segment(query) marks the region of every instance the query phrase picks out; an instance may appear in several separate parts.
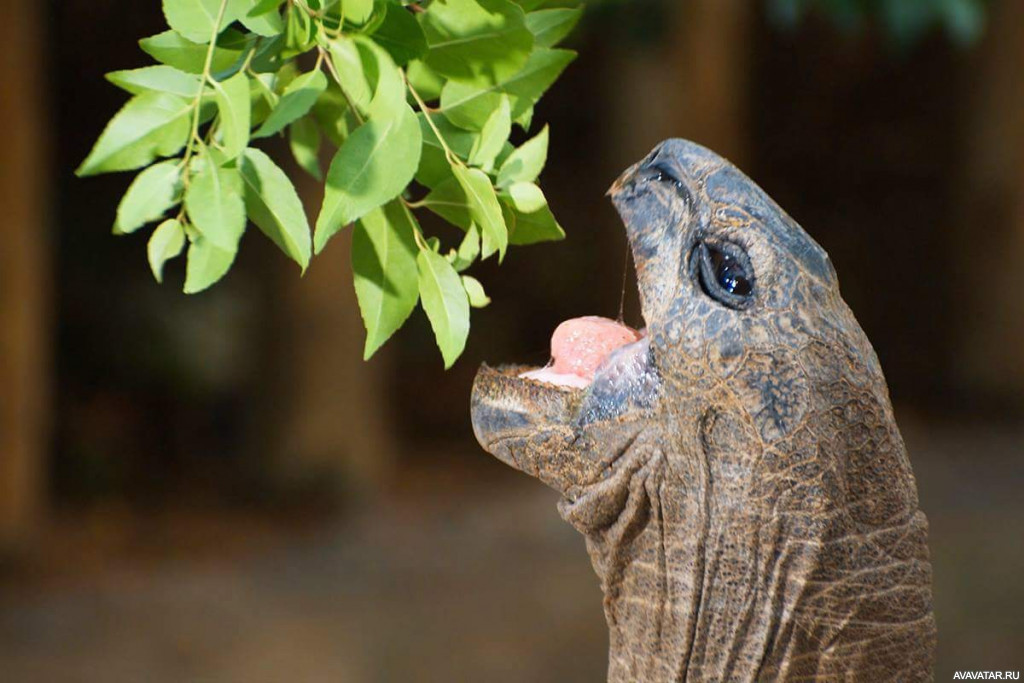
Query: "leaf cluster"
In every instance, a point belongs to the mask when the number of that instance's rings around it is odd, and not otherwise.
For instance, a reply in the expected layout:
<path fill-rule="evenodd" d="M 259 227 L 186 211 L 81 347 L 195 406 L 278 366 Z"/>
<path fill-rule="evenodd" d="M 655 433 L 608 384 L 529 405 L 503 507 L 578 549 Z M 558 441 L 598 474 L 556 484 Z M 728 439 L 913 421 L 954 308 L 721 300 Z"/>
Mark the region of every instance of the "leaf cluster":
<path fill-rule="evenodd" d="M 132 96 L 107 126 L 77 171 L 80 176 L 139 169 L 117 208 L 114 233 L 127 235 L 155 222 L 147 250 L 154 277 L 161 282 L 166 262 L 185 254 L 185 293 L 201 292 L 222 278 L 232 266 L 248 224 L 254 225 L 305 271 L 310 261 L 341 230 L 351 225 L 354 285 L 367 333 L 364 355 L 368 359 L 404 323 L 419 302 L 429 319 L 447 368 L 465 349 L 471 309 L 490 302 L 480 282 L 465 272 L 480 259 L 503 259 L 508 247 L 564 238 L 537 180 L 547 158 L 548 128 L 530 134 L 535 104 L 575 57 L 574 52 L 556 47 L 581 17 L 577 0 L 173 0 L 161 0 L 169 30 L 141 40 L 140 45 L 158 64 L 107 74 L 108 80 Z M 296 165 L 326 185 L 313 226 L 289 176 L 257 143 L 275 137 L 286 138 Z M 463 231 L 458 244 L 444 248 L 438 237 L 425 235 L 416 215 L 426 209 Z M 515 126 L 526 132 L 529 138 L 516 148 L 509 140 Z"/>

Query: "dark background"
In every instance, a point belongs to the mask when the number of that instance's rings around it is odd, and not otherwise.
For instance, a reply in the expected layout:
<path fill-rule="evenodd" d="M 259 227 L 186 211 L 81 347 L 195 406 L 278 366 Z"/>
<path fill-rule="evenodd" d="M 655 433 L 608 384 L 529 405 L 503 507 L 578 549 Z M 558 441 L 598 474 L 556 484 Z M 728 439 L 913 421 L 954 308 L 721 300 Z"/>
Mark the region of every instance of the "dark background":
<path fill-rule="evenodd" d="M 163 287 L 153 282 L 145 260 L 145 235 L 115 238 L 108 233 L 127 174 L 80 180 L 71 174 L 125 95 L 102 79 L 104 72 L 147 64 L 135 41 L 164 29 L 158 2 L 69 0 L 44 7 L 7 2 L 0 129 L 6 133 L 0 189 L 9 217 L 0 227 L 0 549 L 0 673 L 17 681 L 341 680 L 346 681 L 601 681 L 607 644 L 597 585 L 579 537 L 557 517 L 553 492 L 488 458 L 475 443 L 468 417 L 468 389 L 481 360 L 544 363 L 550 331 L 567 316 L 618 313 L 626 245 L 619 221 L 603 194 L 616 175 L 665 137 L 688 137 L 722 152 L 749 173 L 831 254 L 849 303 L 878 351 L 917 475 L 922 506 L 930 519 L 940 643 L 937 681 L 963 669 L 1018 670 L 1024 666 L 1024 421 L 1024 277 L 1024 2 L 986 3 L 980 32 L 938 11 L 957 2 L 911 3 L 940 9 L 912 32 L 870 11 L 860 19 L 822 9 L 787 17 L 789 3 L 732 0 L 608 3 L 593 7 L 570 43 L 581 55 L 538 107 L 535 121 L 552 124 L 551 152 L 541 182 L 569 237 L 561 243 L 512 250 L 501 269 L 488 262 L 476 271 L 495 303 L 475 314 L 467 353 L 446 373 L 421 310 L 371 362 L 360 361 L 363 335 L 351 288 L 347 236 L 336 238 L 303 278 L 261 235 L 249 234 L 229 277 L 201 296 L 181 295 L 182 264 L 173 262 Z M 627 284 L 626 320 L 638 323 L 634 285 Z M 318 188 L 310 183 L 302 190 L 310 208 L 319 203 Z M 444 239 L 455 237 L 444 225 L 428 223 Z"/>

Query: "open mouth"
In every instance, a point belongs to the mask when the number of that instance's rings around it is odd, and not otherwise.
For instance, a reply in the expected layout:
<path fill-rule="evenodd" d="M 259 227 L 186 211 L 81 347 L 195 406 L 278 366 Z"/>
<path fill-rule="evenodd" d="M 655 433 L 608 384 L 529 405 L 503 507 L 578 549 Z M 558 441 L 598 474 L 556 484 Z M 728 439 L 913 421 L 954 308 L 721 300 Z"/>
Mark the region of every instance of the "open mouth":
<path fill-rule="evenodd" d="M 518 377 L 548 384 L 575 389 L 587 388 L 593 381 L 595 376 L 624 355 L 631 355 L 628 350 L 620 352 L 625 347 L 639 347 L 646 334 L 644 330 L 637 330 L 620 322 L 597 316 L 585 316 L 564 321 L 555 330 L 551 339 L 551 360 L 546 366 L 519 373 Z"/>
<path fill-rule="evenodd" d="M 567 320 L 559 324 L 550 338 L 550 361 L 543 367 L 504 366 L 497 371 L 510 379 L 525 380 L 532 384 L 574 392 L 588 389 L 597 379 L 606 377 L 619 385 L 630 375 L 640 378 L 648 369 L 650 341 L 647 337 L 647 326 L 636 329 L 621 321 L 621 310 L 619 320 L 598 316 L 584 316 Z M 608 190 L 613 199 L 625 188 L 629 189 L 635 173 L 631 168 Z M 637 255 L 631 238 L 629 247 L 635 260 Z M 631 278 L 634 287 L 638 282 Z"/>
<path fill-rule="evenodd" d="M 657 331 L 658 313 L 650 310 L 649 302 L 665 295 L 665 289 L 651 275 L 652 247 L 636 240 L 645 238 L 649 217 L 637 211 L 636 199 L 648 197 L 634 190 L 635 169 L 630 169 L 612 186 L 612 199 L 625 223 L 633 258 L 640 308 L 641 330 L 608 318 L 589 316 L 565 320 L 554 330 L 550 342 L 550 361 L 541 368 L 521 365 L 480 366 L 471 394 L 471 415 L 474 433 L 482 447 L 506 464 L 537 477 L 565 495 L 601 478 L 613 453 L 621 452 L 622 440 L 633 438 L 659 403 L 661 382 L 653 331 Z"/>

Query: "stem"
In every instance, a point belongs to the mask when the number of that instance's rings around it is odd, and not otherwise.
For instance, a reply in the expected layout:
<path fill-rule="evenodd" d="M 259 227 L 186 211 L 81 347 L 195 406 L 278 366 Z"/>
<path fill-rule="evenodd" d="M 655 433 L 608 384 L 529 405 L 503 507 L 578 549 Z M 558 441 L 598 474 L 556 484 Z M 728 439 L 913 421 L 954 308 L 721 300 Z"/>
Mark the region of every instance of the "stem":
<path fill-rule="evenodd" d="M 264 98 L 273 107 L 277 105 L 279 98 L 260 78 L 258 74 L 247 67 L 247 72 L 250 78 L 256 83 Z"/>
<path fill-rule="evenodd" d="M 429 246 L 425 241 L 423 236 L 420 230 L 416 229 L 413 233 L 415 240 L 420 251 L 426 251 L 430 250 Z"/>
<path fill-rule="evenodd" d="M 198 130 L 200 123 L 200 104 L 207 82 L 212 80 L 210 71 L 220 25 L 229 0 L 221 0 L 205 58 L 201 83 L 193 103 L 193 115 L 192 126 L 182 163 L 183 167 L 183 184 L 187 187 L 189 180 L 189 170 L 188 163 L 193 153 L 195 140 L 199 140 Z"/>
<path fill-rule="evenodd" d="M 412 220 L 414 240 L 421 251 L 425 251 L 431 249 L 426 242 L 422 232 L 422 229 L 417 220 Z M 423 205 L 422 202 L 411 202 L 404 197 L 399 196 L 400 200 L 411 215 L 413 209 Z"/>
<path fill-rule="evenodd" d="M 239 71 L 250 72 L 250 65 L 259 45 L 262 38 L 257 39 L 249 51 Z"/>
<path fill-rule="evenodd" d="M 343 86 L 340 78 L 331 58 L 322 47 L 318 46 L 319 55 L 318 64 L 321 59 L 327 66 L 329 71 L 339 86 L 339 88 L 360 125 L 364 123 L 364 119 L 356 107 L 353 101 Z"/>
<path fill-rule="evenodd" d="M 414 88 L 406 75 L 404 70 L 400 70 L 404 81 L 407 87 L 423 113 L 429 125 L 437 138 L 445 153 L 446 157 L 451 165 L 455 165 L 464 166 L 463 162 L 452 151 L 445 141 L 441 133 L 433 121 L 430 113 L 432 109 L 426 105 Z"/>

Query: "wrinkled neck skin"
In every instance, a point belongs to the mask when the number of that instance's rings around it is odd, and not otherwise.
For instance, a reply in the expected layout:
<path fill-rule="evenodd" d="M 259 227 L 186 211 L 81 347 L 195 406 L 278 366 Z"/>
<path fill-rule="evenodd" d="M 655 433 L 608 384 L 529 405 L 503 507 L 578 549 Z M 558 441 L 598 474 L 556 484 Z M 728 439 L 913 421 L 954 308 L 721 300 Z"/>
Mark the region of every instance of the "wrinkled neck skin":
<path fill-rule="evenodd" d="M 662 396 L 693 395 L 692 387 L 706 382 L 707 401 L 662 401 L 645 418 L 620 423 L 619 438 L 600 438 L 616 450 L 600 455 L 605 475 L 593 484 L 571 488 L 559 507 L 562 516 L 583 534 L 604 594 L 604 609 L 610 632 L 609 682 L 829 680 L 930 680 L 935 631 L 931 611 L 931 573 L 926 543 L 927 522 L 918 509 L 913 476 L 885 394 L 879 394 L 873 370 L 852 357 L 826 359 L 837 374 L 805 387 L 812 404 L 843 406 L 841 415 L 833 409 L 803 415 L 790 429 L 758 428 L 759 417 L 737 407 L 737 388 L 766 380 L 754 370 L 762 361 L 753 355 L 726 372 L 733 384 L 722 382 L 721 368 L 705 367 L 689 358 L 672 360 L 671 366 L 689 368 L 695 376 L 662 378 Z M 805 350 L 818 362 L 831 350 L 814 343 Z M 776 365 L 773 375 L 788 375 L 785 362 Z M 879 497 L 876 483 L 884 481 L 890 493 Z"/>

